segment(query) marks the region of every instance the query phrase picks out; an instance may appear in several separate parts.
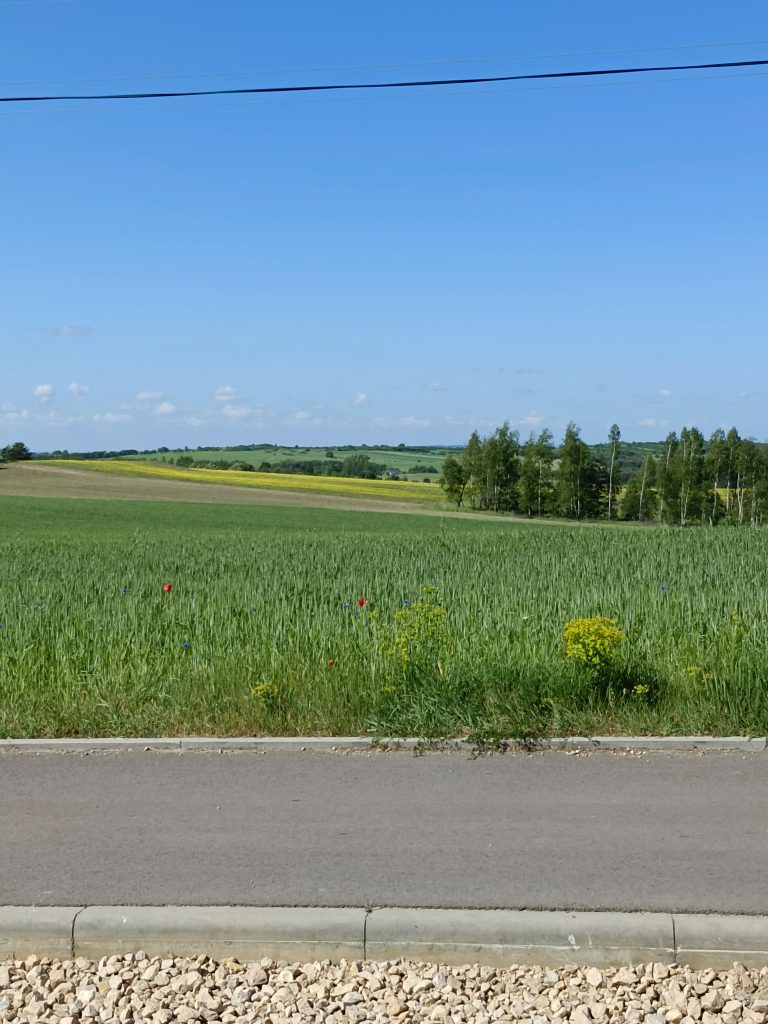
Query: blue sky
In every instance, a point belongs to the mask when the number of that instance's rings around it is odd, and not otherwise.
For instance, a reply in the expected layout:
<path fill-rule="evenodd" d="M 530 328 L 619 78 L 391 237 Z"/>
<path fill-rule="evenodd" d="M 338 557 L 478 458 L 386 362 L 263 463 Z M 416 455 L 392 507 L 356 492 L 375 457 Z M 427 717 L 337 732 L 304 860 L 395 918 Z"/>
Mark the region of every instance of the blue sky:
<path fill-rule="evenodd" d="M 655 439 L 692 422 L 706 432 L 735 423 L 746 435 L 766 439 L 766 254 L 768 73 L 699 73 L 608 82 L 482 85 L 417 92 L 1 106 L 2 156 L 0 443 L 21 439 L 37 450 L 245 443 L 458 443 L 507 419 L 523 434 L 548 425 L 558 438 L 571 418 L 589 441 L 600 440 L 616 420 L 625 439 Z M 0 0 L 2 93 L 122 91 L 506 74 L 544 70 L 768 58 L 768 12 L 764 0 L 620 3 L 610 0 L 482 0 L 478 2 L 315 0 Z"/>

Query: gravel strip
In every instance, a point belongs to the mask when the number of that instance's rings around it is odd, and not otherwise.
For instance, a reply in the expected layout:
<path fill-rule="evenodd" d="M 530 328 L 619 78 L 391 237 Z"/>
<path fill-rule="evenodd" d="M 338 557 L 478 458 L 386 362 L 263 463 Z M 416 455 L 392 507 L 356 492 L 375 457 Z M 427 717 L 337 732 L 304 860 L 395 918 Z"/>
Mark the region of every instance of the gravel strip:
<path fill-rule="evenodd" d="M 573 966 L 555 969 L 513 966 L 504 970 L 470 965 L 450 968 L 409 961 L 351 961 L 295 964 L 267 959 L 244 965 L 233 959 L 149 957 L 139 952 L 102 958 L 97 964 L 84 958 L 63 961 L 32 956 L 23 961 L 0 960 L 0 1021 L 58 1024 L 172 1024 L 204 1024 L 208 1022 L 290 1024 L 313 1021 L 346 1024 L 424 1021 L 487 1024 L 520 1021 L 530 1024 L 571 1021 L 575 1024 L 634 1021 L 655 1024 L 764 1024 L 768 1018 L 768 967 L 753 972 L 736 963 L 730 971 L 696 970 L 658 963 L 611 970 Z"/>

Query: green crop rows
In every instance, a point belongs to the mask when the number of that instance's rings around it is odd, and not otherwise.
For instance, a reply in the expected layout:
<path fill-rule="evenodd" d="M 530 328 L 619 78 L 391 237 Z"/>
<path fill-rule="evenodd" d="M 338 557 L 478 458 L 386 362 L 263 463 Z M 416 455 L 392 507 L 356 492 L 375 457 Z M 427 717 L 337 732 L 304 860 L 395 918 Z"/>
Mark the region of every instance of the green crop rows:
<path fill-rule="evenodd" d="M 487 523 L 404 515 L 161 503 L 5 498 L 0 507 L 0 731 L 3 736 L 65 735 L 361 733 L 436 736 L 467 733 L 498 736 L 607 732 L 762 733 L 768 729 L 768 608 L 765 540 L 762 531 L 653 529 Z M 567 620 L 597 615 L 615 618 L 628 638 L 614 676 L 598 678 L 564 658 L 563 629 Z"/>

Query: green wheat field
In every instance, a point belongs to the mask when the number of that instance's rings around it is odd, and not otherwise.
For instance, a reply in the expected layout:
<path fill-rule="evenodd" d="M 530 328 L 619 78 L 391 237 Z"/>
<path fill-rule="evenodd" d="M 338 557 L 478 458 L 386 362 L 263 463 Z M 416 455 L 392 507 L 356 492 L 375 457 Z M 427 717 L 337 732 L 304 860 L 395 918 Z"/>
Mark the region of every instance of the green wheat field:
<path fill-rule="evenodd" d="M 764 531 L 546 525 L 319 509 L 161 502 L 5 497 L 0 504 L 0 736 L 345 734 L 506 737 L 602 733 L 670 733 L 761 734 L 768 731 L 768 605 Z M 564 657 L 563 628 L 571 618 L 614 617 L 628 638 L 613 674 L 599 679 Z"/>

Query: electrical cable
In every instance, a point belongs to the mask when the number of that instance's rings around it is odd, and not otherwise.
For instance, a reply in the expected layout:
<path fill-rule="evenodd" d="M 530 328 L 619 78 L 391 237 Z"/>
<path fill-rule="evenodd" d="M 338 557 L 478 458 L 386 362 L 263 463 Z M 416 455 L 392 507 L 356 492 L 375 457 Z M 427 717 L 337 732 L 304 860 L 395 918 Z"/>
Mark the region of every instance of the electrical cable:
<path fill-rule="evenodd" d="M 192 109 L 183 99 L 179 102 L 165 102 L 160 109 L 150 102 L 119 105 L 111 109 L 122 112 L 152 110 L 206 110 L 237 107 L 263 108 L 267 106 L 304 104 L 321 101 L 328 103 L 388 101 L 459 98 L 463 94 L 437 89 L 424 89 L 373 93 L 328 94 L 275 97 L 242 97 L 226 98 L 198 104 Z M 727 73 L 699 74 L 659 77 L 650 76 L 567 82 L 560 84 L 540 84 L 517 86 L 502 85 L 476 89 L 462 96 L 474 98 L 545 91 L 564 91 L 576 89 L 627 88 L 642 86 L 674 85 L 697 81 L 715 81 L 740 80 L 758 77 L 768 77 L 768 69 Z M 97 113 L 99 109 L 97 105 L 63 106 L 49 106 L 44 104 L 29 106 L 10 104 L 0 110 L 0 117 L 18 115 L 24 116 L 63 113 Z"/>
<path fill-rule="evenodd" d="M 271 86 L 200 90 L 135 92 L 128 93 L 14 96 L 0 96 L 0 103 L 67 101 L 104 101 L 257 94 L 295 93 L 384 89 L 404 89 L 469 85 L 473 84 L 558 79 L 565 79 L 642 74 L 654 72 L 670 72 L 764 66 L 768 65 L 768 59 L 746 61 L 717 62 L 694 64 L 545 72 L 517 75 L 494 76 L 372 83 L 347 83 Z"/>

